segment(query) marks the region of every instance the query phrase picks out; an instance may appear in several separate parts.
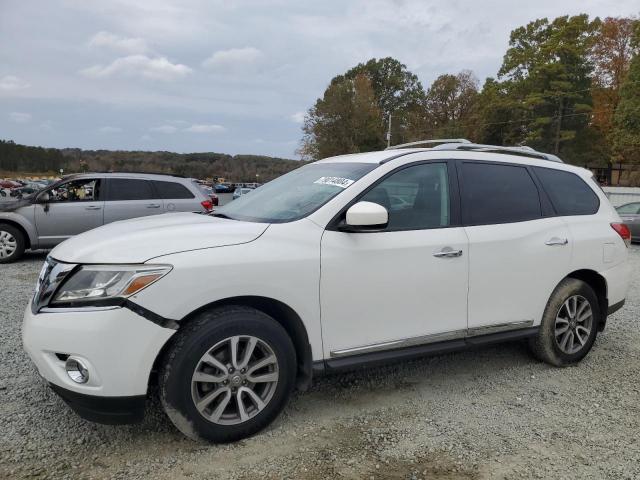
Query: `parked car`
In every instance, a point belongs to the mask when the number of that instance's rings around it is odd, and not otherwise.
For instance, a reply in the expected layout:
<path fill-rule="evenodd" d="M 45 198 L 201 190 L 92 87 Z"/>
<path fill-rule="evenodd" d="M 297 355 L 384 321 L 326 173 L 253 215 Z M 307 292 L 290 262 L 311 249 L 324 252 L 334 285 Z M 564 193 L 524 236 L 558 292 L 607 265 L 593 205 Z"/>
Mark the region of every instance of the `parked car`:
<path fill-rule="evenodd" d="M 0 180 L 0 188 L 5 189 L 12 189 L 17 188 L 22 186 L 22 184 L 18 182 L 10 180 Z"/>
<path fill-rule="evenodd" d="M 32 193 L 21 200 L 13 203 L 4 202 L 0 207 L 0 239 L 0 263 L 15 261 L 28 249 L 51 248 L 70 237 L 105 224 L 116 221 L 170 212 L 210 212 L 213 207 L 211 199 L 202 192 L 193 180 L 165 175 L 114 173 L 87 174 L 69 176 L 36 193 Z"/>
<path fill-rule="evenodd" d="M 230 184 L 218 183 L 220 184 L 215 184 L 214 189 L 216 193 L 232 193 L 234 190 L 234 186 Z"/>
<path fill-rule="evenodd" d="M 636 242 L 640 242 L 640 202 L 632 202 L 616 207 L 616 209 L 622 219 L 628 226 L 631 232 L 632 241 Z"/>
<path fill-rule="evenodd" d="M 235 200 L 242 196 L 247 194 L 254 190 L 251 188 L 239 187 L 237 188 L 236 188 L 233 194 L 233 200 Z"/>
<path fill-rule="evenodd" d="M 44 264 L 33 300 L 24 313 L 23 345 L 49 385 L 81 416 L 97 422 L 124 423 L 142 419 L 146 394 L 157 391 L 168 416 L 186 436 L 217 442 L 235 441 L 259 431 L 279 416 L 295 386 L 306 387 L 316 374 L 504 341 L 527 339 L 535 357 L 557 367 L 576 364 L 587 355 L 610 315 L 624 305 L 630 278 L 628 255 L 629 231 L 587 170 L 562 163 L 556 157 L 522 148 L 491 147 L 459 141 L 430 148 L 403 148 L 330 158 L 300 167 L 206 216 L 186 213 L 113 223 L 73 238 L 54 248 Z"/>

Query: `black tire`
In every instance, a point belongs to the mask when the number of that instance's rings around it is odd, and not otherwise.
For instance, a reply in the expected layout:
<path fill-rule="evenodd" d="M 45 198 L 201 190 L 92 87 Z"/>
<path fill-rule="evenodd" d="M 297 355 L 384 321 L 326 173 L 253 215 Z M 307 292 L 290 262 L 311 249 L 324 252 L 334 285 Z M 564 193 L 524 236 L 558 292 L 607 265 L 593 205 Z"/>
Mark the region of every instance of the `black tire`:
<path fill-rule="evenodd" d="M 269 425 L 283 410 L 295 385 L 296 367 L 296 353 L 292 341 L 284 328 L 270 316 L 252 308 L 241 306 L 228 306 L 201 313 L 191 320 L 188 324 L 181 327 L 164 357 L 159 377 L 160 399 L 166 413 L 177 428 L 187 436 L 195 440 L 202 440 L 215 443 L 233 442 L 251 436 Z M 277 359 L 278 378 L 270 397 L 264 407 L 247 420 L 234 425 L 224 425 L 208 420 L 196 407 L 192 391 L 192 377 L 203 356 L 219 343 L 236 336 L 250 336 L 258 339 L 270 348 Z M 212 389 L 221 387 L 221 384 L 213 384 Z"/>
<path fill-rule="evenodd" d="M 0 263 L 9 263 L 18 260 L 24 253 L 26 245 L 24 234 L 17 228 L 8 224 L 0 224 Z M 3 234 L 7 234 L 15 240 L 16 246 L 12 253 L 5 255 L 3 252 Z"/>
<path fill-rule="evenodd" d="M 539 360 L 557 367 L 564 367 L 572 365 L 582 360 L 591 349 L 595 341 L 601 316 L 600 306 L 596 295 L 592 288 L 586 283 L 580 280 L 572 278 L 566 278 L 554 290 L 547 304 L 538 334 L 529 341 L 530 348 L 534 356 Z M 576 296 L 586 300 L 591 308 L 592 318 L 590 331 L 583 344 L 576 352 L 566 352 L 561 346 L 564 335 L 560 334 L 559 338 L 556 338 L 556 319 L 564 303 L 570 298 Z M 569 323 L 568 328 L 572 328 Z"/>

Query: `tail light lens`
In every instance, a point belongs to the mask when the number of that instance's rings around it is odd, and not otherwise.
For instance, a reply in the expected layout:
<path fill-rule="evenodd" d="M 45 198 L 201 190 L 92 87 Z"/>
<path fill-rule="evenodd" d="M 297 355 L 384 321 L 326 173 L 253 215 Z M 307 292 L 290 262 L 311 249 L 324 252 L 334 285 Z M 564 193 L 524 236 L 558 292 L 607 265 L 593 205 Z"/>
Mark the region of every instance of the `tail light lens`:
<path fill-rule="evenodd" d="M 631 242 L 631 234 L 630 230 L 626 224 L 622 223 L 611 223 L 611 227 L 618 233 L 625 243 L 628 248 Z"/>
<path fill-rule="evenodd" d="M 213 209 L 213 203 L 209 200 L 205 200 L 201 202 L 202 207 L 208 212 L 211 212 Z"/>

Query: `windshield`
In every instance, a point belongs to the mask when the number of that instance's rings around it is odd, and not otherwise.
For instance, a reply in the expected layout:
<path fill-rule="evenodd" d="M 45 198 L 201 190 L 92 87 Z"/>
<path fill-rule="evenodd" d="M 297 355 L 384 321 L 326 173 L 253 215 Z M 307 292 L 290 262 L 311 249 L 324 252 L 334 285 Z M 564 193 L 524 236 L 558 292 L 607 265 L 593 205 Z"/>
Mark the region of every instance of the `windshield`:
<path fill-rule="evenodd" d="M 213 214 L 227 218 L 246 221 L 270 223 L 281 223 L 293 221 L 305 217 L 319 208 L 377 166 L 377 164 L 355 163 L 321 163 L 304 166 L 286 174 L 254 190 L 250 190 L 250 194 L 244 194 L 218 210 Z"/>

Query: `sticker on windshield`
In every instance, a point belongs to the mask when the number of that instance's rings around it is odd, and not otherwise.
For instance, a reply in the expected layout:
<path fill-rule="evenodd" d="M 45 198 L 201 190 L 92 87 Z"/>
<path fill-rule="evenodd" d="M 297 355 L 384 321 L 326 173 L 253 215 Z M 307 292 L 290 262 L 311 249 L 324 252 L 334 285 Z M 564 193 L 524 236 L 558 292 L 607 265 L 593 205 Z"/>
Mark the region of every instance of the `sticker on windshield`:
<path fill-rule="evenodd" d="M 339 177 L 321 177 L 313 183 L 318 184 L 330 185 L 342 188 L 346 188 L 355 182 L 350 179 Z"/>

